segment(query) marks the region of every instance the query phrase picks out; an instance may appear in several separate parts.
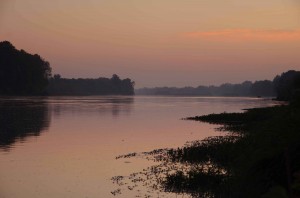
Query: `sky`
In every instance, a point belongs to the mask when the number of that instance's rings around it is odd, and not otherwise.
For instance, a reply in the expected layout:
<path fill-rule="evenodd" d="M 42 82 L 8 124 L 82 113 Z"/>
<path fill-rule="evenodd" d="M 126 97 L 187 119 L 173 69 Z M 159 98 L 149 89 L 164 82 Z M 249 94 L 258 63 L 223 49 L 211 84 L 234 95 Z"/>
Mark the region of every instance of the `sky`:
<path fill-rule="evenodd" d="M 253 81 L 267 79 L 271 80 L 276 75 L 291 69 L 300 70 L 300 0 L 168 0 L 47 0 L 0 0 L 0 41 L 8 40 L 18 49 L 23 49 L 27 52 L 40 55 L 46 60 L 50 62 L 53 74 L 60 74 L 64 77 L 71 78 L 81 77 L 86 78 L 109 77 L 116 73 L 122 78 L 130 78 L 136 82 L 136 87 L 179 86 L 218 85 L 225 82 L 238 83 L 248 80 Z"/>

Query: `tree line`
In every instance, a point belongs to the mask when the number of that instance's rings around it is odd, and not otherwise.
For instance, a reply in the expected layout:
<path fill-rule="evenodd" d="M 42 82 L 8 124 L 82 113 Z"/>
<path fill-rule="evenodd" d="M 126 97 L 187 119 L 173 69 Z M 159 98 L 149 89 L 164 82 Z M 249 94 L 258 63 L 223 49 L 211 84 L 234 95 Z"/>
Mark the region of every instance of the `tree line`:
<path fill-rule="evenodd" d="M 101 77 L 96 79 L 73 79 L 62 78 L 59 74 L 52 76 L 50 64 L 37 54 L 32 55 L 23 50 L 18 50 L 8 41 L 0 42 L 0 95 L 111 95 L 134 95 L 134 82 L 128 78 L 122 80 L 115 74 L 110 78 L 105 78 Z"/>
<path fill-rule="evenodd" d="M 51 69 L 49 62 L 45 60 L 38 54 L 30 54 L 23 50 L 17 50 L 9 41 L 0 42 L 0 95 L 111 95 L 132 95 L 135 93 L 143 95 L 177 95 L 200 96 L 256 96 L 254 97 L 276 96 L 278 100 L 290 100 L 299 95 L 300 83 L 300 71 L 291 70 L 283 73 L 275 77 L 272 81 L 268 80 L 254 81 L 256 82 L 246 81 L 240 84 L 234 84 L 226 83 L 219 86 L 209 86 L 187 87 L 180 88 L 174 87 L 167 87 L 145 88 L 134 90 L 135 82 L 128 78 L 124 79 L 120 79 L 118 75 L 114 74 L 111 78 L 105 78 L 101 77 L 94 79 L 89 78 L 87 79 L 80 78 L 76 79 L 63 78 L 58 74 L 52 76 Z"/>
<path fill-rule="evenodd" d="M 79 78 L 77 79 L 73 79 L 61 78 L 61 76 L 57 74 L 49 79 L 49 84 L 47 88 L 47 93 L 51 95 L 134 95 L 134 83 L 128 78 L 121 80 L 118 75 L 114 74 L 110 79 L 108 78 L 86 79 Z"/>
<path fill-rule="evenodd" d="M 136 90 L 136 94 L 149 95 L 179 95 L 202 96 L 274 96 L 275 94 L 272 82 L 268 80 L 262 81 L 256 81 L 254 84 L 250 81 L 246 81 L 240 84 L 225 83 L 219 86 L 209 86 L 187 87 L 178 88 L 176 87 L 164 87 L 148 88 L 144 88 Z"/>
<path fill-rule="evenodd" d="M 202 96 L 243 96 L 266 97 L 277 97 L 278 100 L 291 100 L 295 95 L 299 94 L 300 82 L 300 71 L 291 70 L 276 76 L 273 80 L 262 80 L 253 82 L 249 81 L 245 81 L 239 84 L 234 84 L 226 83 L 219 86 L 209 86 L 187 87 L 178 88 L 176 87 L 165 87 L 145 88 L 137 89 L 135 94 L 144 95 L 169 95 Z"/>

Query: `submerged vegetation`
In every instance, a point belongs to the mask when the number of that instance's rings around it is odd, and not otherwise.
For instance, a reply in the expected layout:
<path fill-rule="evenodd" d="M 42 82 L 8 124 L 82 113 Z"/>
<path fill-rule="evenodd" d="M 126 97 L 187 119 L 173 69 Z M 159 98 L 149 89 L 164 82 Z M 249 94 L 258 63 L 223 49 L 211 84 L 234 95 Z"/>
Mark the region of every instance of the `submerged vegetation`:
<path fill-rule="evenodd" d="M 299 195 L 300 151 L 300 108 L 299 104 L 294 103 L 287 106 L 279 106 L 257 109 L 250 109 L 245 112 L 240 114 L 232 113 L 214 114 L 205 116 L 201 116 L 187 119 L 218 124 L 222 124 L 226 129 L 235 133 L 222 137 L 213 137 L 190 145 L 179 149 L 170 150 L 168 158 L 170 158 L 174 161 L 182 163 L 201 164 L 201 168 L 196 168 L 189 170 L 184 174 L 178 175 L 178 171 L 174 174 L 167 176 L 165 188 L 171 189 L 178 185 L 182 191 L 193 192 L 199 192 L 199 188 L 203 188 L 203 184 L 211 183 L 208 189 L 206 184 L 203 189 L 210 192 L 213 197 L 259 197 L 263 195 L 266 197 L 275 197 L 271 194 L 279 189 L 287 197 L 292 197 L 292 195 Z M 209 169 L 205 171 L 201 169 L 209 164 L 216 172 Z M 179 184 L 189 184 L 179 186 Z"/>
<path fill-rule="evenodd" d="M 160 164 L 150 167 L 142 172 L 131 175 L 130 181 L 136 183 L 136 178 L 143 178 L 142 176 L 146 175 L 144 180 L 138 181 L 144 185 L 146 184 L 153 189 L 168 192 L 187 194 L 193 197 L 294 197 L 300 196 L 300 108 L 299 101 L 295 101 L 291 104 L 257 109 L 249 109 L 242 113 L 230 113 L 214 114 L 187 118 L 187 120 L 192 120 L 222 125 L 221 129 L 231 132 L 224 136 L 209 137 L 203 140 L 190 143 L 181 148 L 173 149 L 161 149 L 148 153 L 120 156 L 125 158 L 142 156 L 148 159 L 161 162 Z"/>

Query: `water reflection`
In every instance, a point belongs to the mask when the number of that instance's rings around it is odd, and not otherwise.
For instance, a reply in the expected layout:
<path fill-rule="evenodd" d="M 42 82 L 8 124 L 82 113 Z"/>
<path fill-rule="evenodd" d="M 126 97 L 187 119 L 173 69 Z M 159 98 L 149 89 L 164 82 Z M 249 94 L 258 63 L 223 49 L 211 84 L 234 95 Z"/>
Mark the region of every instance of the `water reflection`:
<path fill-rule="evenodd" d="M 1 98 L 0 101 L 0 150 L 9 150 L 15 143 L 19 141 L 23 142 L 27 138 L 33 136 L 40 136 L 41 132 L 48 128 L 50 123 L 50 117 L 48 109 L 48 105 L 46 101 L 42 99 L 5 99 Z"/>
<path fill-rule="evenodd" d="M 134 97 L 128 96 L 103 96 L 99 97 L 95 96 L 96 97 L 53 97 L 49 98 L 49 102 L 53 111 L 55 117 L 59 117 L 64 114 L 91 114 L 96 113 L 97 115 L 101 115 L 105 116 L 110 113 L 113 117 L 117 117 L 121 114 L 125 115 L 129 115 L 132 110 L 134 101 Z"/>
<path fill-rule="evenodd" d="M 8 150 L 17 142 L 22 142 L 26 141 L 26 138 L 32 136 L 38 136 L 49 127 L 51 118 L 51 112 L 53 116 L 58 118 L 62 115 L 75 114 L 79 115 L 86 114 L 90 115 L 95 114 L 98 116 L 106 116 L 110 114 L 114 117 L 118 117 L 120 114 L 125 115 L 129 115 L 132 110 L 132 105 L 134 101 L 134 97 L 62 97 L 34 98 L 0 98 L 0 150 Z"/>
<path fill-rule="evenodd" d="M 70 197 L 74 198 L 89 197 L 113 197 L 112 192 L 117 187 L 109 180 L 114 176 L 120 175 L 127 176 L 155 164 L 142 158 L 136 159 L 123 159 L 115 160 L 116 156 L 127 153 L 149 151 L 159 148 L 174 148 L 182 146 L 188 141 L 202 139 L 208 136 L 219 134 L 215 132 L 214 126 L 204 123 L 188 122 L 180 119 L 186 117 L 213 113 L 239 111 L 245 108 L 266 106 L 274 102 L 260 99 L 234 98 L 169 97 L 89 96 L 85 97 L 62 97 L 33 98 L 0 98 L 0 197 L 13 198 L 61 198 Z M 121 187 L 122 193 L 119 197 L 134 197 L 140 194 L 149 194 L 147 188 L 143 186 L 131 190 L 125 185 Z M 152 192 L 153 197 L 177 197 L 175 194 L 161 193 L 157 196 L 155 191 Z M 11 148 L 7 153 L 3 148 Z M 31 138 L 35 135 L 42 135 L 37 138 Z M 22 140 L 27 142 L 19 144 Z M 43 132 L 47 128 L 47 133 Z"/>

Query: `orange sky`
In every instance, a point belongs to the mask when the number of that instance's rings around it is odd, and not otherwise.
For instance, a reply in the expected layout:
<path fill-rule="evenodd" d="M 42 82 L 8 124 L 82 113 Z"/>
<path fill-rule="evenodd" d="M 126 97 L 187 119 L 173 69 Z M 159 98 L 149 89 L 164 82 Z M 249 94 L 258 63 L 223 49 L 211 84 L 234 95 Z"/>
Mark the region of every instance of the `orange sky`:
<path fill-rule="evenodd" d="M 137 87 L 150 86 L 174 86 L 219 84 L 225 82 L 240 82 L 244 80 L 271 79 L 276 75 L 289 69 L 300 69 L 300 0 L 254 0 L 250 1 L 232 0 L 150 0 L 55 0 L 48 1 L 34 0 L 0 0 L 0 40 L 10 40 L 18 49 L 22 48 L 31 53 L 37 53 L 49 61 L 54 73 L 59 73 L 66 77 L 94 77 L 105 76 L 110 77 L 114 72 L 123 77 L 129 77 L 136 81 Z"/>

